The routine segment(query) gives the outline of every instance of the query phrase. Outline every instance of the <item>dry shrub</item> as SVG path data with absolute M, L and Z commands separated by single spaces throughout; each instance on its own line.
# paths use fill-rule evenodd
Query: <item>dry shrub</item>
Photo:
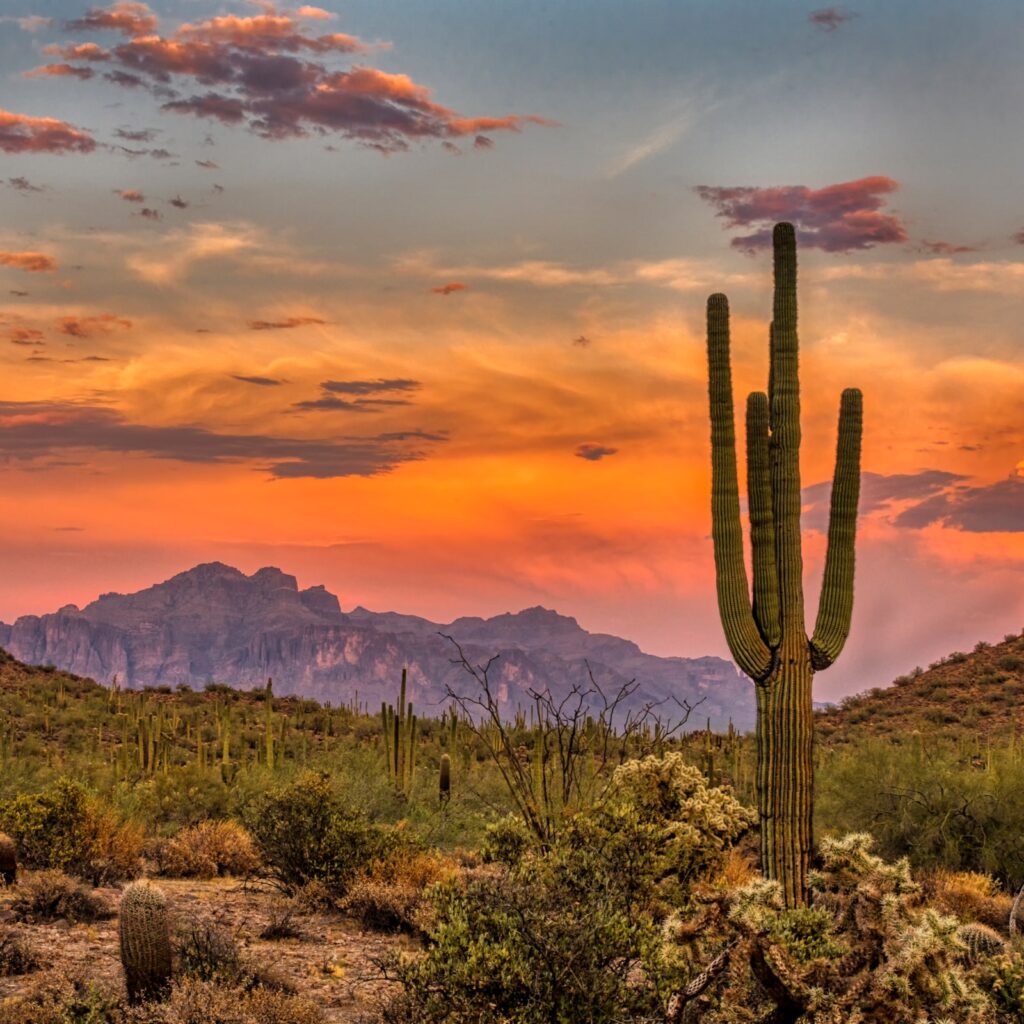
M 336 905 L 335 900 L 328 888 L 323 882 L 315 879 L 297 888 L 291 897 L 291 901 L 299 913 L 314 914 L 321 913 L 335 909 Z
M 61 871 L 50 869 L 25 874 L 16 889 L 11 909 L 16 919 L 30 923 L 45 922 L 63 918 L 71 922 L 88 922 L 110 918 L 114 914 L 106 901 Z
M 734 848 L 728 852 L 720 871 L 713 882 L 717 887 L 732 890 L 740 888 L 755 880 L 759 873 L 758 868 L 752 859 L 743 851 Z
M 37 951 L 24 935 L 21 929 L 0 924 L 0 976 L 22 975 L 37 970 L 41 965 Z
M 85 978 L 69 977 L 58 970 L 37 973 L 21 984 L 17 993 L 0 1001 L 0 1024 L 97 1024 L 115 1019 L 119 997 L 112 989 Z
M 254 840 L 242 826 L 233 821 L 211 819 L 182 830 L 162 845 L 157 852 L 157 861 L 162 874 L 178 877 L 212 878 L 221 875 L 250 876 L 260 869 L 261 862 Z
M 174 984 L 170 1000 L 163 1004 L 151 1004 L 127 1011 L 122 1018 L 125 1024 L 324 1024 L 325 1018 L 322 1010 L 311 1000 L 279 991 L 258 987 L 249 991 L 233 986 L 215 982 L 185 979 Z
M 299 911 L 294 905 L 282 904 L 271 909 L 270 916 L 267 923 L 259 934 L 260 938 L 266 941 L 278 941 L 288 939 L 299 939 L 303 934 L 295 919 Z
M 953 915 L 965 922 L 979 922 L 1005 932 L 1007 928 L 1013 897 L 1004 892 L 997 881 L 990 876 L 968 871 L 959 872 L 938 870 L 924 878 L 924 887 L 928 897 L 940 910 Z
M 426 916 L 429 911 L 424 897 L 428 889 L 435 884 L 453 879 L 460 873 L 456 862 L 436 852 L 403 850 L 375 863 L 354 882 L 343 904 L 343 909 L 355 916 L 366 929 L 389 932 L 423 933 L 429 926 Z

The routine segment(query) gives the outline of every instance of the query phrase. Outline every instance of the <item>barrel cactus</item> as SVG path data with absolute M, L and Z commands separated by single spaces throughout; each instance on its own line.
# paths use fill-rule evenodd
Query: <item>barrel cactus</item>
M 762 872 L 781 883 L 787 906 L 804 904 L 812 839 L 812 676 L 835 662 L 847 640 L 852 612 L 855 540 L 860 474 L 862 395 L 858 389 L 845 389 L 840 402 L 837 450 L 823 585 L 814 633 L 807 637 L 802 576 L 800 450 L 801 436 L 798 361 L 795 228 L 780 222 L 774 228 L 774 307 L 770 333 L 770 362 L 767 392 L 752 392 L 746 406 L 747 489 L 752 553 L 753 594 L 749 588 L 742 540 L 730 358 L 729 310 L 726 295 L 713 294 L 706 303 L 712 457 L 712 528 L 719 609 L 728 645 L 737 664 L 755 683 L 757 714 L 757 772 Z
M 160 889 L 144 880 L 129 884 L 122 896 L 119 923 L 120 952 L 129 1002 L 133 1004 L 163 999 L 169 990 L 172 970 L 171 940 L 166 897 Z
M 5 833 L 0 833 L 0 879 L 8 886 L 15 884 L 17 869 L 17 852 L 16 845 L 13 839 Z

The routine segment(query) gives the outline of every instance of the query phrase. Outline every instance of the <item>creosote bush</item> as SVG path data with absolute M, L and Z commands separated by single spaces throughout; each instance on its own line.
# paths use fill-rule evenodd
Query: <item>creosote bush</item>
M 293 892 L 311 883 L 320 883 L 331 899 L 342 898 L 360 871 L 374 861 L 383 858 L 400 844 L 396 831 L 368 822 L 363 815 L 347 806 L 324 773 L 304 772 L 294 783 L 258 796 L 245 808 L 244 821 L 257 844 L 268 872 L 286 891 Z
M 42 793 L 21 795 L 0 806 L 0 822 L 15 841 L 25 867 L 56 868 L 99 885 L 135 877 L 139 872 L 143 840 L 142 828 L 121 820 L 112 807 L 71 780 L 63 779 Z

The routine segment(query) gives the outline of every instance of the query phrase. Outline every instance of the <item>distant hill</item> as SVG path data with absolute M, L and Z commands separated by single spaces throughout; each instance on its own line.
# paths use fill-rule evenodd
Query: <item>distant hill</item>
M 440 633 L 455 637 L 475 665 L 498 655 L 490 679 L 507 713 L 530 703 L 530 689 L 564 694 L 572 684 L 588 685 L 588 667 L 606 694 L 633 680 L 638 684 L 629 708 L 656 701 L 664 718 L 679 717 L 673 697 L 700 705 L 692 723 L 724 730 L 731 719 L 739 730 L 753 728 L 754 689 L 729 661 L 718 658 L 662 658 L 643 653 L 635 643 L 611 635 L 588 633 L 574 619 L 540 607 L 486 619 L 466 616 L 445 625 L 398 613 L 376 613 L 359 607 L 345 614 L 336 597 L 321 586 L 299 590 L 295 577 L 269 566 L 249 575 L 217 562 L 198 566 L 135 594 L 108 593 L 81 609 L 71 604 L 44 616 L 23 616 L 11 625 L 0 623 L 0 645 L 23 663 L 49 665 L 107 683 L 115 676 L 126 687 L 188 684 L 198 688 L 211 681 L 249 689 L 273 677 L 275 694 L 293 694 L 339 705 L 357 699 L 373 709 L 383 700 L 394 701 L 402 668 L 409 668 L 410 697 L 422 714 L 438 713 L 445 704 L 446 687 L 472 694 L 476 685 L 453 660 L 454 648 Z
M 833 743 L 858 740 L 869 736 L 904 737 L 916 731 L 929 735 L 966 736 L 997 736 L 1024 730 L 1024 635 L 1008 637 L 999 644 L 979 643 L 971 653 L 956 652 L 932 664 L 927 670 L 919 669 L 894 681 L 891 687 L 874 689 L 844 700 L 841 705 L 819 712 L 816 721 L 817 734 L 822 740 Z

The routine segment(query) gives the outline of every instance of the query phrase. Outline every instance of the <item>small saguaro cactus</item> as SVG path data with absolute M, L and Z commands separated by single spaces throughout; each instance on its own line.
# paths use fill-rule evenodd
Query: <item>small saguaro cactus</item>
M 10 886 L 15 884 L 17 871 L 17 852 L 16 845 L 13 839 L 5 833 L 0 833 L 0 877 L 5 885 Z
M 410 795 L 414 773 L 416 753 L 417 716 L 413 712 L 412 700 L 406 703 L 407 681 L 407 670 L 403 668 L 397 709 L 386 703 L 382 702 L 381 715 L 388 772 L 394 784 L 397 794 L 406 798 Z
M 801 440 L 798 362 L 795 231 L 791 224 L 779 223 L 774 228 L 774 306 L 770 334 L 768 392 L 753 392 L 747 400 L 747 487 L 752 554 L 753 594 L 749 589 L 742 542 L 730 359 L 729 313 L 726 295 L 714 294 L 707 301 L 707 332 L 712 455 L 712 526 L 719 611 L 730 650 L 738 666 L 755 682 L 757 713 L 757 772 L 762 872 L 781 883 L 787 906 L 804 904 L 812 839 L 812 675 L 834 663 L 846 642 L 852 613 L 856 523 L 860 476 L 862 397 L 858 389 L 845 389 L 840 402 L 837 449 L 823 584 L 815 629 L 809 639 L 805 626 L 800 523 L 801 497 L 799 454 Z
M 443 753 L 440 759 L 439 782 L 439 801 L 442 805 L 446 804 L 450 801 L 451 793 L 451 759 L 449 754 Z
M 129 1002 L 133 1004 L 163 999 L 168 993 L 172 971 L 171 940 L 166 898 L 162 891 L 145 880 L 130 883 L 122 895 L 119 919 L 120 952 Z

